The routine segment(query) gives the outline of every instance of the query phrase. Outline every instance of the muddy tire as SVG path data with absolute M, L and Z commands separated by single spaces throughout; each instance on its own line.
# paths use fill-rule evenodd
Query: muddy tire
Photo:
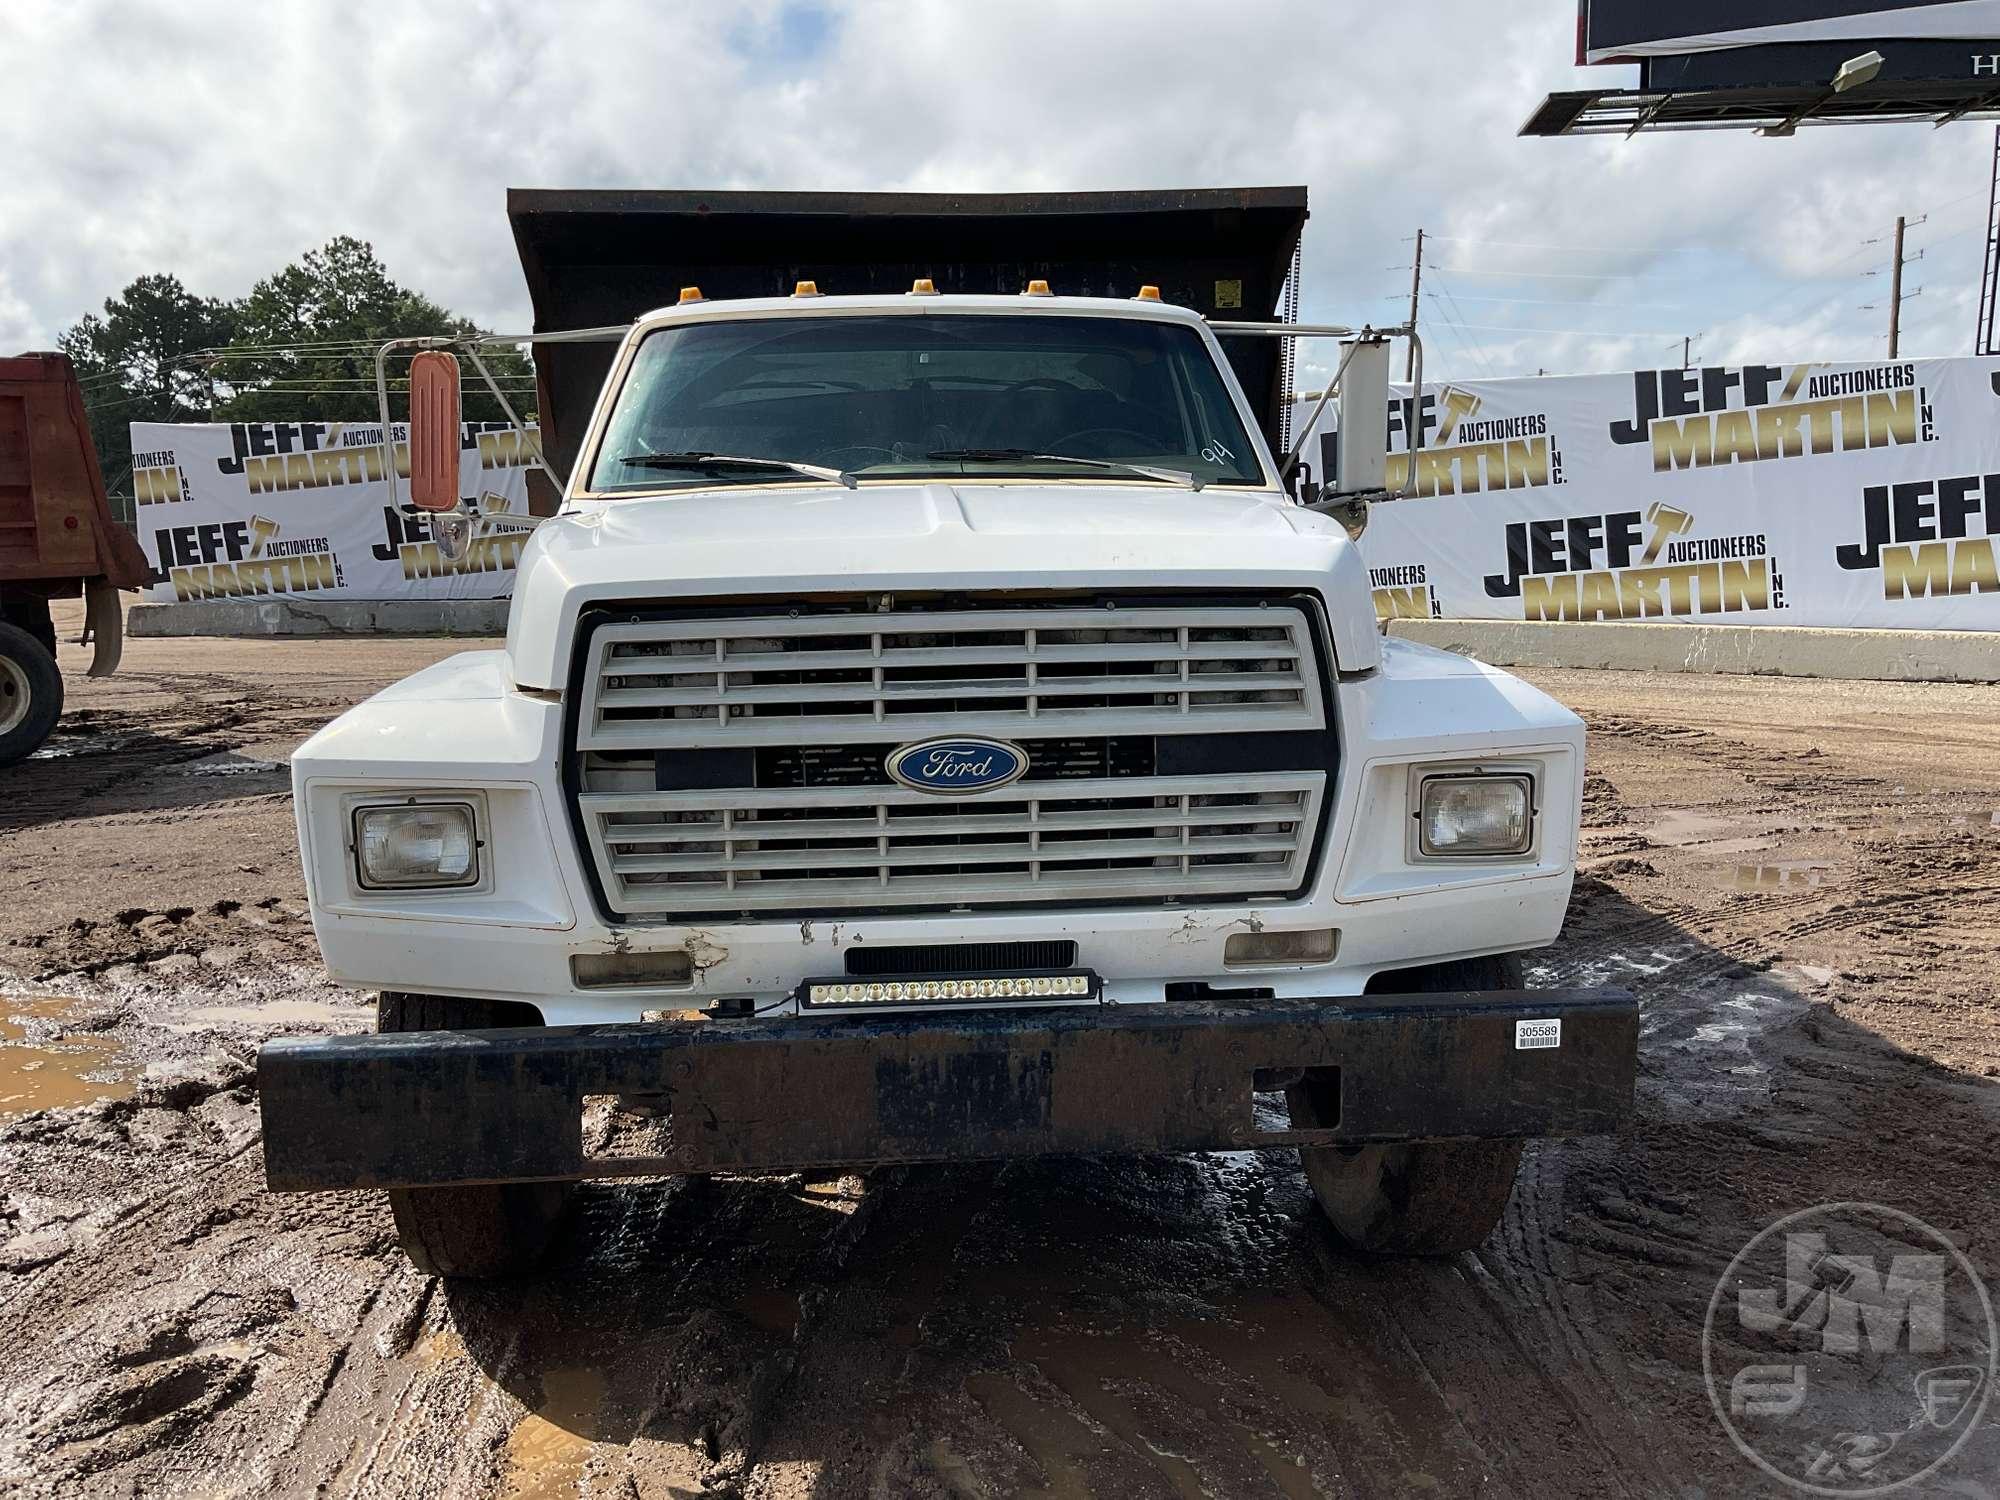
M 1495 1140 L 1435 1140 L 1373 1145 L 1300 1148 L 1301 1163 L 1320 1207 L 1339 1238 L 1351 1248 L 1371 1254 L 1439 1256 L 1477 1248 L 1500 1222 L 1510 1197 L 1525 1142 L 1518 1139 Z M 1516 954 L 1455 961 L 1383 975 L 1376 987 L 1385 994 L 1522 988 L 1521 964 Z M 1291 1120 L 1300 1129 L 1320 1125 L 1323 1116 L 1308 1084 L 1286 1091 Z
M 26 758 L 46 741 L 61 714 L 64 694 L 62 677 L 53 654 L 31 633 L 15 625 L 0 622 L 0 766 L 11 765 Z
M 566 1182 L 392 1189 L 387 1194 L 402 1249 L 419 1270 L 445 1278 L 492 1279 L 527 1274 L 540 1264 L 556 1235 L 574 1185 Z M 378 1031 L 472 1030 L 542 1024 L 533 1007 L 463 998 L 384 992 L 378 1001 Z

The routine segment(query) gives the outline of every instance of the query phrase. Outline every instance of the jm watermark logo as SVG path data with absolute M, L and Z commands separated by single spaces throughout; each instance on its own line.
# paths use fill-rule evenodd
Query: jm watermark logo
M 1703 1332 L 1703 1369 L 1715 1412 L 1739 1450 L 1766 1473 L 1806 1493 L 1847 1497 L 1891 1494 L 1944 1465 L 1980 1424 L 2000 1370 L 2000 1338 L 1990 1297 L 1973 1266 L 1942 1234 L 1909 1214 L 1879 1205 L 1849 1202 L 1820 1206 L 1787 1216 L 1764 1229 L 1736 1255 L 1712 1295 Z

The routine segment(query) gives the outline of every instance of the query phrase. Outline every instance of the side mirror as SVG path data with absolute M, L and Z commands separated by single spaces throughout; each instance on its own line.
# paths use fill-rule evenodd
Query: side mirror
M 436 512 L 431 521 L 432 537 L 440 556 L 449 563 L 459 561 L 468 554 L 473 538 L 473 522 L 471 517 L 460 511 Z
M 1327 477 L 1336 493 L 1351 494 L 1386 490 L 1388 429 L 1382 414 L 1387 410 L 1389 397 L 1390 343 L 1386 338 L 1362 338 L 1354 341 L 1338 389 L 1338 426 L 1339 440 L 1336 472 Z
M 418 353 L 412 360 L 409 376 L 409 463 L 411 504 L 435 512 L 454 510 L 459 504 L 461 421 L 460 375 L 457 359 L 447 352 L 431 350 Z

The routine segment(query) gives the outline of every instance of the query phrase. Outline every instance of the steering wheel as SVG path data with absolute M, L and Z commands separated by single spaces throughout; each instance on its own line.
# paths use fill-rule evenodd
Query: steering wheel
M 1081 457 L 1108 457 L 1109 455 L 1098 453 L 1070 454 L 1070 446 L 1091 439 L 1136 439 L 1136 447 L 1130 450 L 1142 453 L 1157 451 L 1160 446 L 1158 436 L 1141 433 L 1136 430 L 1114 427 L 1095 427 L 1078 430 L 1064 435 L 1051 443 L 1048 451 L 1053 454 Z
M 1011 398 L 1034 392 L 1040 392 L 1073 397 L 1080 394 L 1079 388 L 1071 383 L 1052 377 L 1031 377 L 995 390 L 989 400 L 985 416 L 979 427 L 973 446 L 1024 446 L 1016 439 L 1019 423 L 1007 404 Z

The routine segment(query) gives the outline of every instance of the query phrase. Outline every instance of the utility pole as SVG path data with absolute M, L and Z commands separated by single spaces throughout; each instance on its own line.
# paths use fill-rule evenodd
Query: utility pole
M 1409 309 L 1409 325 L 1413 336 L 1417 327 L 1424 237 L 1424 231 L 1421 226 L 1416 234 L 1412 268 L 1412 279 Z M 1406 382 L 1414 379 L 1415 342 L 1413 337 L 1406 353 Z
M 1905 234 L 1905 217 L 1897 216 L 1893 242 L 1892 271 L 1889 315 L 1888 358 L 1892 361 L 1898 358 L 1904 238 Z
M 1995 300 L 2000 294 L 2000 126 L 1996 126 L 1992 170 L 1989 186 L 1989 202 L 1980 293 L 1975 325 L 1974 355 L 1987 355 L 2000 352 L 1995 343 Z
M 1680 368 L 1684 371 L 1688 369 L 1690 364 L 1690 356 L 1691 336 L 1683 336 L 1683 356 Z

